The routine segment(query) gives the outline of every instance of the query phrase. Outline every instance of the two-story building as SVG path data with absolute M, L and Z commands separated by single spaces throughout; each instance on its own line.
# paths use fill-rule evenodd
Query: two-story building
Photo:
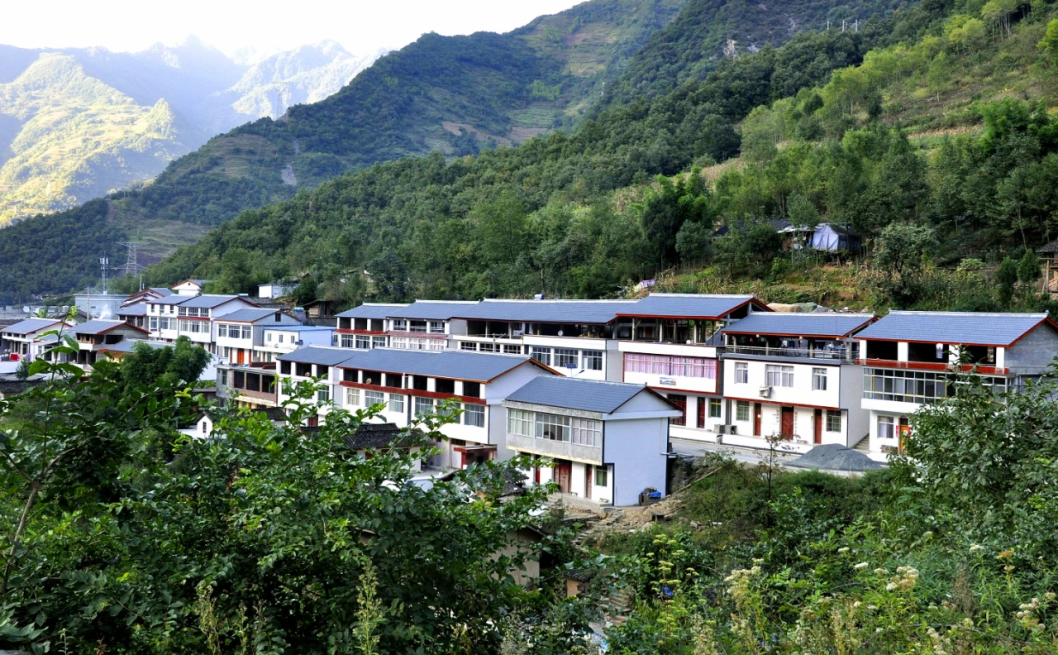
M 818 444 L 840 444 L 851 448 L 868 434 L 868 414 L 861 406 L 863 374 L 855 358 L 853 336 L 876 320 L 873 315 L 841 313 L 799 313 L 761 312 L 732 323 L 724 329 L 723 388 L 726 422 L 716 421 L 715 430 L 724 443 L 760 447 L 769 436 L 791 442 L 786 448 L 804 451 Z
M 131 325 L 123 321 L 95 319 L 72 327 L 68 329 L 77 341 L 79 349 L 75 359 L 71 362 L 88 369 L 92 368 L 100 357 L 114 350 L 119 343 L 140 341 L 148 339 L 149 333 L 145 329 Z
M 333 345 L 337 347 L 366 350 L 375 347 L 387 347 L 388 343 L 389 317 L 390 313 L 409 306 L 406 304 L 365 303 L 357 307 L 338 314 Z
M 682 415 L 682 411 L 660 394 L 640 385 L 541 375 L 509 395 L 504 404 L 507 410 L 507 446 L 515 453 L 529 455 L 539 464 L 528 471 L 529 485 L 556 482 L 561 493 L 584 499 L 600 505 L 636 505 L 641 493 L 650 488 L 665 496 L 667 492 L 670 421 Z
M 273 309 L 251 308 L 247 307 L 234 310 L 220 315 L 214 319 L 216 353 L 231 364 L 248 364 L 255 360 L 254 356 L 265 343 L 265 330 L 279 326 L 301 326 L 297 319 L 281 311 Z
M 244 365 L 219 364 L 216 368 L 217 372 L 216 382 L 217 398 L 253 409 L 275 408 L 279 406 L 277 364 L 273 363 L 256 362 Z
M 54 345 L 56 339 L 43 336 L 49 332 L 63 329 L 68 325 L 63 321 L 58 319 L 44 318 L 29 318 L 3 328 L 0 332 L 0 353 L 11 359 L 32 361 L 43 354 Z
M 859 358 L 864 374 L 862 407 L 870 412 L 870 451 L 872 455 L 883 455 L 900 451 L 903 436 L 909 433 L 909 416 L 922 406 L 941 401 L 955 394 L 955 374 L 969 372 L 983 377 L 985 383 L 999 391 L 1017 391 L 1028 380 L 1042 377 L 1058 354 L 1058 325 L 1044 314 L 893 311 L 855 336 L 860 345 Z
M 463 321 L 453 318 L 455 314 L 478 304 L 474 302 L 418 300 L 410 304 L 365 304 L 339 314 L 334 346 L 362 350 L 387 347 L 399 349 L 437 351 L 446 349 L 453 325 L 457 332 L 462 330 Z
M 301 347 L 310 345 L 325 346 L 331 345 L 336 331 L 332 327 L 297 324 L 293 325 L 286 324 L 279 326 L 264 326 L 262 343 L 254 348 L 253 362 L 273 362 L 279 355 L 291 352 Z
M 216 354 L 215 337 L 212 321 L 218 318 L 240 309 L 257 308 L 255 304 L 241 296 L 229 295 L 202 295 L 194 296 L 177 294 L 165 297 L 147 300 L 147 309 L 148 329 L 152 339 L 171 343 L 181 336 L 186 336 L 193 342 Z

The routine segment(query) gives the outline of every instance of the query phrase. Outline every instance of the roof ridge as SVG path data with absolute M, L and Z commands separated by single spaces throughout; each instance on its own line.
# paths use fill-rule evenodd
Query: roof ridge
M 966 312 L 950 311 L 928 310 L 890 310 L 889 315 L 923 315 L 946 316 L 998 317 L 1003 318 L 1008 317 L 1045 318 L 1049 317 L 1049 312 L 1039 313 L 1017 312 Z

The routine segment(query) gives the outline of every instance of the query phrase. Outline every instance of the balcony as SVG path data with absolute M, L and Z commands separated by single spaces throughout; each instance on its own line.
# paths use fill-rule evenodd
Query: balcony
M 533 454 L 560 459 L 565 459 L 602 465 L 602 447 L 577 444 L 569 442 L 550 440 L 507 433 L 507 446 L 520 452 Z
M 853 360 L 849 358 L 849 351 L 847 347 L 840 347 L 817 349 L 774 347 L 770 346 L 728 345 L 724 349 L 726 353 L 758 356 L 779 357 L 804 358 L 827 360 L 847 361 L 851 363 Z

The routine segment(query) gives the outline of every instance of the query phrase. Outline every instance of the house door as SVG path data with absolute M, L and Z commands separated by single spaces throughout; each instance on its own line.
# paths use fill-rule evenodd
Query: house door
M 814 444 L 822 444 L 822 439 L 823 415 L 821 409 L 814 409 Z
M 753 432 L 754 436 L 761 436 L 762 408 L 762 403 L 754 403 L 754 423 Z
M 794 407 L 781 407 L 781 437 L 788 440 L 792 438 L 794 433 Z
M 533 480 L 535 485 L 540 485 L 540 470 L 539 466 L 533 468 Z
M 593 467 L 585 464 L 585 492 L 584 497 L 587 499 L 591 499 L 591 492 L 593 484 Z
M 571 468 L 571 462 L 557 462 L 555 469 L 558 484 L 560 492 L 565 493 L 570 493 Z

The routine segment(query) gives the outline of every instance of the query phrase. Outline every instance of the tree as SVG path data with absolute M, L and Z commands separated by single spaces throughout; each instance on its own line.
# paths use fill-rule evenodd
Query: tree
M 1018 265 L 1018 279 L 1027 289 L 1031 289 L 1034 283 L 1042 277 L 1039 258 L 1033 250 L 1026 250 Z
M 295 301 L 301 306 L 319 299 L 318 297 L 319 293 L 317 278 L 311 274 L 306 274 L 302 278 L 292 294 Z
M 125 387 L 131 390 L 154 384 L 164 388 L 195 384 L 210 361 L 210 354 L 201 347 L 196 345 L 186 336 L 180 336 L 172 346 L 157 348 L 143 342 L 137 343 L 131 352 L 123 357 L 120 363 L 121 378 Z
M 676 249 L 683 264 L 688 265 L 702 264 L 708 262 L 712 255 L 712 248 L 713 226 L 694 221 L 687 221 L 681 226 L 676 239 Z
M 1058 65 L 1058 19 L 1054 19 L 1049 22 L 1046 29 L 1045 35 L 1037 45 L 1037 48 L 1041 50 L 1045 56 L 1052 65 Z
M 883 228 L 880 234 L 875 259 L 875 266 L 882 272 L 884 283 L 883 290 L 889 298 L 902 305 L 909 303 L 913 300 L 920 275 L 922 271 L 923 258 L 931 253 L 937 244 L 934 229 L 925 226 L 894 223 Z
M 1014 295 L 1016 284 L 1018 280 L 1018 265 L 1009 257 L 1005 257 L 997 270 L 995 277 L 999 302 L 1005 307 L 1009 307 Z
M 658 189 L 650 191 L 643 206 L 641 220 L 643 235 L 648 245 L 653 248 L 654 260 L 658 266 L 664 267 L 676 261 L 677 257 L 677 236 L 685 222 L 694 221 L 706 225 L 712 222 L 712 215 L 709 204 L 709 198 L 699 169 L 693 169 L 687 178 L 681 177 L 674 182 L 663 175 L 657 178 Z

